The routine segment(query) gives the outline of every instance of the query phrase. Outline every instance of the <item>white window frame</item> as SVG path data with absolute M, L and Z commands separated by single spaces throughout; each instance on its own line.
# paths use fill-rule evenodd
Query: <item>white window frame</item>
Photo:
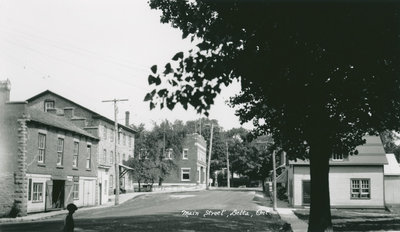
M 33 182 L 32 185 L 32 202 L 35 203 L 43 202 L 43 190 L 44 184 L 41 182 Z
M 188 150 L 186 147 L 184 150 L 183 148 L 182 157 L 183 160 L 187 160 L 188 158 Z
M 64 142 L 65 144 L 64 138 L 60 137 L 58 137 L 57 142 L 57 166 L 62 166 L 63 164 L 64 147 Z M 62 144 L 60 144 L 60 141 L 62 141 Z
M 105 164 L 107 160 L 107 150 L 105 149 L 103 149 L 103 150 L 102 160 Z
M 166 155 L 165 159 L 172 160 L 173 158 L 173 149 L 170 148 L 166 150 Z
M 79 182 L 77 181 L 75 182 L 73 182 L 73 200 L 79 200 Z
M 105 125 L 103 128 L 103 139 L 106 140 L 107 140 L 107 137 L 108 129 Z
M 46 134 L 42 133 L 39 132 L 38 137 L 38 163 L 45 163 L 46 146 Z M 43 139 L 43 141 L 41 141 L 41 136 Z
M 87 150 L 86 148 L 87 152 L 86 156 L 87 154 L 86 163 L 86 169 L 91 169 L 91 157 L 92 153 L 91 155 L 92 146 L 91 144 L 87 144 Z
M 344 159 L 344 158 L 343 154 L 338 154 L 334 153 L 333 155 L 332 153 L 332 157 L 331 160 L 334 161 L 343 161 Z
M 74 140 L 73 147 L 73 152 L 72 167 L 74 168 L 78 168 L 79 154 L 79 143 L 80 145 L 79 141 Z M 77 149 L 75 150 L 76 147 L 75 146 L 77 143 Z
M 368 199 L 366 200 L 371 199 L 371 180 L 366 178 L 352 178 L 350 181 L 350 198 L 353 199 Z
M 48 109 L 54 109 L 55 107 L 55 101 L 53 100 L 45 100 L 44 103 L 44 112 L 47 112 Z M 48 105 L 48 103 L 53 103 L 52 104 L 52 106 L 50 108 Z M 50 106 L 51 104 L 49 104 Z
M 181 181 L 190 181 L 190 176 L 191 168 L 181 168 Z M 188 174 L 189 175 L 187 179 L 184 178 L 184 174 Z

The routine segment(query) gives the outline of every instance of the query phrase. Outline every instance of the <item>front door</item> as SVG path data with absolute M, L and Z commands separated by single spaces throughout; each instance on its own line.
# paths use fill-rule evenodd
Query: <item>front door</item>
M 102 205 L 102 194 L 103 196 L 102 187 L 102 183 L 99 183 L 99 204 Z
M 65 185 L 65 181 L 63 180 L 53 180 L 53 184 L 52 199 L 52 208 L 55 209 L 60 209 L 64 208 L 64 201 Z
M 311 201 L 311 182 L 308 180 L 303 180 L 303 185 L 302 183 L 303 191 L 303 205 L 310 205 Z

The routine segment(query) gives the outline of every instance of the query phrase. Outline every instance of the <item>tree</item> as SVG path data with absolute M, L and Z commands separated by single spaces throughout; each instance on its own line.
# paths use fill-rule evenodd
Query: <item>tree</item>
M 386 153 L 394 153 L 395 156 L 398 162 L 400 162 L 400 146 L 395 143 L 397 141 L 400 139 L 400 137 L 396 132 L 392 131 L 383 131 L 385 132 L 381 133 L 381 139 L 383 143 L 384 147 Z
M 233 80 L 241 78 L 242 93 L 233 99 L 231 104 L 241 106 L 238 113 L 242 122 L 253 120 L 258 134 L 270 133 L 276 143 L 286 151 L 290 159 L 309 158 L 311 179 L 311 205 L 308 231 L 332 231 L 328 178 L 330 157 L 333 152 L 345 154 L 353 152 L 356 146 L 365 143 L 362 137 L 366 133 L 375 134 L 388 129 L 398 131 L 400 127 L 400 82 L 399 78 L 400 22 L 399 5 L 394 2 L 356 4 L 352 3 L 293 3 L 274 1 L 184 1 L 150 0 L 150 7 L 162 11 L 161 21 L 181 30 L 184 38 L 190 38 L 198 43 L 196 48 L 186 52 L 179 51 L 161 71 L 153 65 L 148 81 L 157 87 L 144 97 L 150 101 L 150 109 L 158 105 L 172 109 L 178 102 L 186 109 L 190 104 L 199 112 L 207 113 L 222 85 L 229 85 Z

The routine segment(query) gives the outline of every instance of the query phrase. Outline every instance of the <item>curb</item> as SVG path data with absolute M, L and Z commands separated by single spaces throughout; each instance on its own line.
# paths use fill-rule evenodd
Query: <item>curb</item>
M 34 214 L 28 215 L 28 216 L 13 218 L 0 218 L 0 225 L 4 224 L 12 224 L 24 222 L 30 222 L 42 220 L 49 219 L 62 214 L 67 214 L 68 210 L 64 209 L 63 210 L 50 212 L 45 212 Z M 204 189 L 195 189 L 191 190 L 178 191 L 152 192 L 139 192 L 133 196 L 128 198 L 128 199 L 121 201 L 121 198 L 119 204 L 122 204 L 137 197 L 145 195 L 148 195 L 164 193 L 178 193 L 187 192 L 200 191 L 204 191 Z M 103 205 L 98 205 L 89 207 L 85 207 L 79 208 L 79 211 L 85 211 L 95 209 L 114 207 L 115 207 L 115 206 L 112 201 L 108 203 Z

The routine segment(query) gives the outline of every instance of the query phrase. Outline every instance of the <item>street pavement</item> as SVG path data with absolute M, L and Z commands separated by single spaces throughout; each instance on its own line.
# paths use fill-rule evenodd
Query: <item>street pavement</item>
M 280 222 L 278 214 L 271 214 L 271 209 L 265 206 L 265 199 L 256 196 L 255 191 L 224 191 L 215 190 L 211 191 L 198 191 L 175 193 L 149 194 L 138 196 L 117 206 L 106 207 L 82 210 L 78 210 L 74 215 L 75 221 L 76 231 L 84 231 L 88 232 L 93 231 L 278 231 L 283 229 L 281 224 L 275 222 Z M 53 216 L 52 218 L 33 222 L 26 222 L 10 224 L 0 224 L 0 231 L 61 231 L 63 226 L 63 221 L 66 215 Z

